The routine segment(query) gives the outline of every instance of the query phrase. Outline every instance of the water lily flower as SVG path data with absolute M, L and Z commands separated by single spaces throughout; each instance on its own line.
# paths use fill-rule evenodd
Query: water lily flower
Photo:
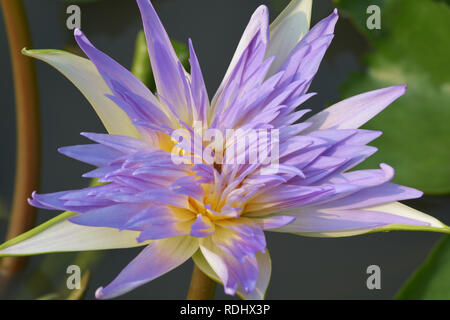
M 89 59 L 58 50 L 24 50 L 24 54 L 43 60 L 59 70 L 77 86 L 90 102 L 109 134 L 81 133 L 95 143 L 59 148 L 60 153 L 97 167 L 82 176 L 97 179 L 104 184 L 77 190 L 31 195 L 30 204 L 44 209 L 68 211 L 46 223 L 2 245 L 0 251 L 1 256 L 145 246 L 139 255 L 108 285 L 97 290 L 96 297 L 105 299 L 119 296 L 173 269 L 192 257 L 196 265 L 211 278 L 223 284 L 226 293 L 252 299 L 263 298 L 270 279 L 271 264 L 264 231 L 284 232 L 313 237 L 341 237 L 388 230 L 424 230 L 450 233 L 449 228 L 436 219 L 402 204 L 397 201 L 421 197 L 420 191 L 393 183 L 394 170 L 384 163 L 374 170 L 350 170 L 377 150 L 367 144 L 382 133 L 358 128 L 406 92 L 406 86 L 398 85 L 361 94 L 337 103 L 312 116 L 306 116 L 310 110 L 297 108 L 313 95 L 307 91 L 332 38 L 338 15 L 336 10 L 309 30 L 311 0 L 293 0 L 269 27 L 268 8 L 260 6 L 251 17 L 220 86 L 212 99 L 208 98 L 199 62 L 190 40 L 190 73 L 186 72 L 177 57 L 166 32 L 149 0 L 138 0 L 157 89 L 156 96 L 131 73 L 93 45 L 80 30 L 75 30 L 75 39 Z M 270 169 L 273 163 L 225 163 L 197 161 L 207 147 L 203 142 L 193 150 L 181 147 L 171 133 L 182 128 L 194 136 L 199 133 L 195 124 L 201 123 L 200 134 L 210 128 L 223 132 L 228 129 L 253 130 L 277 130 L 279 136 L 270 143 L 278 146 L 276 169 L 268 174 L 262 168 Z M 172 154 L 178 146 L 178 155 L 185 158 L 182 163 L 174 163 Z M 245 154 L 260 145 L 258 141 L 240 151 Z M 235 145 L 224 143 L 225 155 Z

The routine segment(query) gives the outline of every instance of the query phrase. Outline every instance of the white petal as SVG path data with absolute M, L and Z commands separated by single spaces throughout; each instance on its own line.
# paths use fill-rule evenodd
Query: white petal
M 70 212 L 66 212 L 19 236 L 8 241 L 0 246 L 0 256 L 11 256 L 30 255 L 55 252 L 81 251 L 136 247 L 148 244 L 149 242 L 138 243 L 136 239 L 140 233 L 133 231 L 119 231 L 118 229 L 98 227 L 90 227 L 78 225 L 70 222 L 67 219 L 77 214 Z
M 201 264 L 200 269 L 209 276 L 219 282 L 226 282 L 228 278 L 228 270 L 226 265 L 222 258 L 217 254 L 201 244 L 199 255 L 203 256 L 199 258 L 199 263 Z M 193 260 L 197 263 L 196 259 Z M 210 266 L 213 265 L 214 269 Z
M 399 202 L 393 202 L 391 203 L 375 206 L 364 208 L 366 210 L 382 212 L 391 214 L 423 222 L 428 223 L 430 227 L 435 228 L 441 228 L 448 229 L 448 227 L 441 222 L 435 218 L 431 216 L 410 207 Z M 391 226 L 390 228 L 395 228 Z
M 313 208 L 310 211 L 298 212 L 296 220 L 292 223 L 277 229 L 272 229 L 269 231 L 293 233 L 301 236 L 316 237 L 346 237 L 375 232 L 400 230 L 440 232 L 441 233 L 450 233 L 450 228 L 433 217 L 398 202 L 390 202 L 390 203 L 362 208 L 348 211 L 343 210 L 339 211 L 322 212 Z M 401 217 L 396 220 L 395 217 Z M 400 221 L 396 223 L 395 220 Z
M 271 260 L 268 249 L 266 247 L 265 253 L 257 252 L 256 254 L 256 258 L 258 262 L 258 277 L 255 289 L 251 292 L 247 294 L 241 293 L 242 291 L 238 289 L 238 295 L 242 295 L 243 298 L 249 300 L 260 300 L 264 299 L 266 291 L 268 287 L 270 281 L 271 273 Z
M 39 59 L 51 65 L 59 71 L 73 83 L 78 88 L 91 104 L 101 120 L 108 133 L 129 136 L 139 138 L 140 136 L 136 128 L 132 125 L 131 121 L 124 111 L 104 95 L 106 94 L 112 94 L 94 65 L 91 61 L 73 54 L 59 50 L 29 50 L 23 49 L 22 54 Z
M 211 250 L 210 250 L 204 246 L 200 246 L 200 249 L 192 257 L 197 266 L 209 277 L 222 285 L 222 279 L 227 279 L 228 270 L 224 262 L 220 256 Z M 254 300 L 260 300 L 264 299 L 266 291 L 270 281 L 271 271 L 271 260 L 267 247 L 265 253 L 257 252 L 256 257 L 258 264 L 258 277 L 255 289 L 250 293 L 246 294 L 242 289 L 240 285 L 235 293 L 243 299 Z M 214 270 L 211 266 L 212 263 L 214 266 Z
M 270 26 L 270 38 L 269 45 L 266 52 L 266 57 L 276 56 L 266 77 L 269 77 L 275 73 L 284 63 L 292 50 L 308 31 L 310 26 L 312 2 L 312 0 L 292 0 L 279 16 L 274 20 Z

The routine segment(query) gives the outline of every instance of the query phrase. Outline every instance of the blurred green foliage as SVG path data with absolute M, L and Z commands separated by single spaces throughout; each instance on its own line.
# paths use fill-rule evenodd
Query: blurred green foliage
M 397 170 L 394 182 L 418 188 L 429 194 L 446 194 L 450 192 L 450 67 L 448 61 L 450 54 L 450 45 L 448 33 L 450 29 L 450 8 L 447 2 L 428 0 L 336 0 L 335 2 L 341 10 L 340 14 L 350 18 L 366 37 L 374 50 L 366 57 L 367 71 L 361 74 L 352 75 L 342 88 L 343 97 L 348 97 L 362 92 L 396 84 L 407 84 L 409 88 L 406 94 L 367 124 L 364 128 L 384 131 L 383 135 L 372 144 L 380 149 L 376 154 L 362 164 L 361 168 L 372 168 L 383 162 L 390 164 Z M 366 26 L 366 20 L 369 16 L 366 12 L 367 6 L 377 4 L 381 9 L 381 30 L 369 30 Z
M 24 285 L 18 293 L 17 299 L 28 299 L 32 298 L 43 299 L 70 299 L 82 299 L 89 282 L 90 276 L 89 269 L 94 269 L 104 256 L 104 251 L 86 251 L 75 253 L 73 252 L 48 254 L 43 258 L 42 262 L 35 267 L 31 271 L 26 277 Z M 81 283 L 81 289 L 71 290 L 67 288 L 66 282 L 69 275 L 66 271 L 69 265 L 77 265 L 80 269 L 83 275 Z
M 450 299 L 450 236 L 445 236 L 436 246 L 426 261 L 414 274 L 400 291 L 396 298 L 397 299 L 411 299 L 415 300 L 436 299 Z
M 69 300 L 80 300 L 84 298 L 86 291 L 88 287 L 91 274 L 90 270 L 87 270 L 84 274 L 81 279 L 80 287 L 81 288 L 72 290 L 65 298 L 61 294 L 56 292 L 50 293 L 45 294 L 37 298 L 36 300 L 62 300 L 60 299 Z

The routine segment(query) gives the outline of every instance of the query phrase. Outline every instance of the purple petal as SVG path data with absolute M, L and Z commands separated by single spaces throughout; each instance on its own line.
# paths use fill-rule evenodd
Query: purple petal
M 205 237 L 211 235 L 214 231 L 214 224 L 207 217 L 202 215 L 203 214 L 199 214 L 198 213 L 197 218 L 191 226 L 191 230 L 190 234 L 195 237 Z
M 212 236 L 213 242 L 223 250 L 234 257 L 236 259 L 240 261 L 244 261 L 246 257 L 254 258 L 257 251 L 264 252 L 266 247 L 266 241 L 264 233 L 259 225 L 246 218 L 233 219 L 216 221 L 216 231 Z
M 199 62 L 196 55 L 191 39 L 189 39 L 189 45 L 191 73 L 191 80 L 190 84 L 194 102 L 197 112 L 197 119 L 205 123 L 206 123 L 207 119 L 207 113 L 209 106 L 209 100 L 207 92 Z
M 245 293 L 249 293 L 255 289 L 258 277 L 258 263 L 256 257 L 250 257 L 246 256 L 243 260 L 239 261 L 234 257 L 221 249 L 212 243 L 207 241 L 206 240 L 200 248 L 205 258 L 209 264 L 222 281 L 226 294 L 234 295 L 239 285 L 240 285 Z
M 306 130 L 310 132 L 319 129 L 353 129 L 358 128 L 380 112 L 386 107 L 406 92 L 407 87 L 403 85 L 398 85 L 368 92 L 349 98 L 331 106 L 315 115 L 306 121 L 313 122 L 313 125 Z
M 97 299 L 108 299 L 113 298 L 130 291 L 135 288 L 148 282 L 164 274 L 185 262 L 198 248 L 197 240 L 187 237 L 175 237 L 175 238 L 153 241 L 129 264 L 121 272 L 106 288 L 100 287 L 96 292 Z
M 174 237 L 176 236 L 187 235 L 190 233 L 190 226 L 193 222 L 166 222 L 168 223 L 157 224 L 153 224 L 148 227 L 142 231 L 138 238 L 137 237 L 138 242 L 143 242 L 149 240 L 156 240 Z
M 374 229 L 388 225 L 396 224 L 403 225 L 429 225 L 429 223 L 404 217 L 397 215 L 374 211 L 358 209 L 353 210 L 349 209 L 331 209 L 318 210 L 310 207 L 308 210 L 302 210 L 296 214 L 296 220 L 289 224 L 276 230 L 281 232 L 298 233 L 306 235 L 309 233 L 320 233 L 367 232 Z
M 308 32 L 291 52 L 286 61 L 280 69 L 281 70 L 285 71 L 282 79 L 279 84 L 286 85 L 292 81 L 301 80 L 309 84 L 297 93 L 298 96 L 305 93 L 312 79 L 316 73 L 324 55 L 333 37 L 334 27 L 338 19 L 337 11 L 335 10 L 332 14 L 318 23 Z
M 217 105 L 224 104 L 227 97 L 230 93 L 226 91 L 239 91 L 240 85 L 240 81 L 236 81 L 239 79 L 245 79 L 255 71 L 264 60 L 265 49 L 269 40 L 268 7 L 261 5 L 263 6 L 258 7 L 252 16 L 245 30 L 236 50 L 225 76 L 212 102 L 213 108 L 219 109 L 215 107 Z M 226 107 L 222 105 L 222 109 L 226 109 Z M 236 86 L 232 87 L 234 83 Z
M 349 209 L 363 208 L 392 202 L 417 198 L 422 196 L 423 192 L 415 189 L 391 183 L 385 183 L 378 186 L 367 188 L 340 199 L 328 202 L 319 206 L 322 208 Z
M 93 133 L 88 133 L 84 132 L 80 134 L 91 140 L 124 153 L 132 153 L 143 150 L 142 149 L 150 151 L 150 146 L 145 142 L 139 139 L 134 138 L 125 136 L 114 135 Z
M 159 103 L 146 86 L 130 72 L 114 60 L 93 46 L 83 33 L 79 29 L 75 29 L 74 33 L 75 39 L 80 47 L 93 63 L 94 63 L 102 77 L 111 89 L 111 79 L 119 82 L 129 90 L 142 97 L 149 100 L 156 105 Z
M 34 191 L 31 199 L 28 199 L 29 204 L 41 208 L 51 210 L 59 210 L 72 211 L 81 213 L 113 204 L 112 200 L 104 199 L 100 199 L 88 196 L 90 192 L 96 188 L 95 187 L 88 188 L 77 190 L 64 191 L 45 194 L 38 194 Z M 68 199 L 71 195 L 72 199 L 68 200 Z
M 273 229 L 282 227 L 291 223 L 296 219 L 296 217 L 290 216 L 283 216 L 279 215 L 281 216 L 274 216 L 263 218 L 257 218 L 251 219 L 258 224 L 265 230 Z
M 334 9 L 332 14 L 325 18 L 316 24 L 314 26 L 302 39 L 301 41 L 305 44 L 310 44 L 316 39 L 320 37 L 328 35 L 333 34 L 335 25 L 336 25 L 338 18 L 339 18 L 337 9 Z
M 171 187 L 174 192 L 188 196 L 197 200 L 201 202 L 203 201 L 204 193 L 204 191 L 202 187 L 198 182 L 195 176 L 185 176 L 178 179 L 173 183 Z
M 88 144 L 86 145 L 80 145 L 64 147 L 58 149 L 59 152 L 67 156 L 80 161 L 96 166 L 105 166 L 118 158 L 124 154 L 108 147 L 103 145 L 97 144 Z
M 180 63 L 173 48 L 169 38 L 157 14 L 149 0 L 138 0 L 138 5 L 142 16 L 149 54 L 157 89 L 159 95 L 165 97 L 171 105 L 177 108 L 172 110 L 179 119 L 188 122 L 192 119 L 191 110 L 188 109 L 187 103 L 190 98 L 186 96 L 184 90 L 186 79 L 184 70 L 179 70 Z
M 115 96 L 107 95 L 108 97 L 125 111 L 132 120 L 137 121 L 143 121 L 150 122 L 150 124 L 164 126 L 171 126 L 172 123 L 162 110 L 159 104 L 156 105 L 149 100 L 145 99 L 129 90 L 122 84 L 115 80 L 111 80 L 111 89 Z
M 82 225 L 100 227 L 109 227 L 113 228 L 124 229 L 124 227 L 130 219 L 141 211 L 145 209 L 145 206 L 140 204 L 115 204 L 107 207 L 91 210 L 84 213 L 78 216 L 69 219 L 71 222 Z

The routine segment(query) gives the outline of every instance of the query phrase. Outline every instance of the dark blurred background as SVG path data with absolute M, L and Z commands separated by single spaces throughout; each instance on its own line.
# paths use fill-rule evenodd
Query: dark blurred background
M 271 283 L 266 296 L 270 299 L 391 299 L 409 276 L 421 264 L 440 235 L 422 232 L 389 232 L 348 238 L 328 239 L 305 238 L 284 234 L 268 234 L 268 246 L 271 253 L 273 269 Z M 289 1 L 235 0 L 153 0 L 154 5 L 170 36 L 179 41 L 186 43 L 189 36 L 193 40 L 211 97 L 223 76 L 241 35 L 253 11 L 261 4 L 268 5 L 272 21 Z M 88 102 L 69 81 L 48 65 L 37 62 L 42 118 L 42 172 L 41 193 L 84 187 L 89 182 L 80 177 L 89 167 L 58 154 L 57 147 L 87 143 L 79 134 L 81 131 L 104 132 L 102 125 Z M 136 34 L 142 28 L 137 6 L 134 0 L 109 0 L 81 4 L 81 28 L 95 45 L 127 68 L 131 65 Z M 339 89 L 351 73 L 363 71 L 364 67 L 361 58 L 371 47 L 348 19 L 341 17 L 336 27 L 335 38 L 322 63 L 310 90 L 319 93 L 304 105 L 317 111 L 340 99 Z M 0 21 L 0 93 L 2 101 L 2 111 L 0 119 L 1 152 L 0 163 L 0 243 L 4 239 L 14 183 L 15 149 L 15 120 L 12 75 L 3 21 Z M 67 2 L 53 0 L 29 0 L 25 2 L 35 48 L 66 49 L 75 46 L 71 31 L 65 27 Z M 8 297 L 32 299 L 58 290 L 65 282 L 67 265 L 77 257 L 76 253 L 32 257 L 30 264 L 22 275 L 22 284 L 15 286 Z M 173 271 L 121 297 L 121 299 L 185 299 L 193 263 L 189 261 Z M 93 299 L 96 288 L 110 282 L 119 272 L 141 249 L 112 250 L 93 254 L 98 258 L 91 266 L 92 278 L 85 298 Z M 447 197 L 427 197 L 406 203 L 449 224 L 450 203 Z M 366 286 L 366 268 L 373 263 L 380 266 L 382 275 L 381 290 L 368 290 Z M 312 25 L 326 16 L 334 9 L 330 0 L 314 1 Z M 39 212 L 38 223 L 42 223 L 56 214 L 43 211 Z M 228 299 L 221 286 L 217 288 L 216 299 Z

